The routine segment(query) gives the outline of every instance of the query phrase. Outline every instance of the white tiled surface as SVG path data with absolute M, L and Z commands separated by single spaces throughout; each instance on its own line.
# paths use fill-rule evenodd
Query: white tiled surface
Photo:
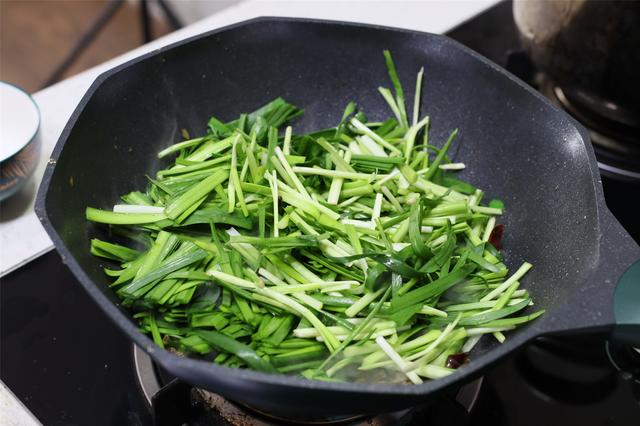
M 0 382 L 0 425 L 5 426 L 39 426 L 40 424 L 26 408 L 22 404 L 4 384 L 5 383 Z
M 316 18 L 368 23 L 438 33 L 442 33 L 494 4 L 498 0 L 472 0 L 374 1 L 269 1 L 247 0 L 184 28 L 36 93 L 33 97 L 40 108 L 42 120 L 41 125 L 42 150 L 40 164 L 33 177 L 22 192 L 3 204 L 0 214 L 0 277 L 51 249 L 52 244 L 33 211 L 34 197 L 50 154 L 64 126 L 81 97 L 99 74 L 121 63 L 170 43 L 213 29 L 259 16 L 279 16 Z M 0 381 L 0 425 L 29 425 L 36 424 L 31 416 Z

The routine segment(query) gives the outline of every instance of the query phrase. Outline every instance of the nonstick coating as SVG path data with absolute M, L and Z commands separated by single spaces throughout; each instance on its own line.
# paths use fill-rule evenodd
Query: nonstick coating
M 538 335 L 576 329 L 602 328 L 613 324 L 611 301 L 615 283 L 626 267 L 640 256 L 637 246 L 615 221 L 604 204 L 597 167 L 586 132 L 570 118 L 505 71 L 446 37 L 386 28 L 321 21 L 261 18 L 208 33 L 141 57 L 100 76 L 82 100 L 58 142 L 39 193 L 36 210 L 64 260 L 97 303 L 128 336 L 168 370 L 183 380 L 265 410 L 294 414 L 374 413 L 409 406 L 477 376 L 486 366 Z M 506 227 L 503 253 L 511 269 L 528 259 L 535 267 L 523 281 L 536 304 L 535 309 L 546 308 L 547 315 L 509 335 L 504 345 L 491 344 L 491 338 L 473 354 L 473 362 L 446 378 L 416 386 L 317 382 L 294 377 L 256 373 L 178 357 L 160 349 L 139 332 L 127 313 L 118 307 L 99 260 L 88 253 L 91 237 L 109 238 L 107 227 L 87 223 L 83 214 L 87 206 L 110 209 L 121 194 L 146 187 L 146 176 L 167 164 L 156 159 L 157 151 L 179 140 L 182 127 L 192 135 L 202 134 L 211 115 L 228 121 L 279 96 L 305 109 L 305 115 L 293 124 L 297 132 L 335 126 L 347 102 L 354 99 L 374 121 L 391 115 L 376 88 L 389 85 L 381 50 L 391 49 L 408 99 L 412 99 L 415 76 L 421 66 L 425 68 L 422 111 L 431 116 L 430 140 L 439 146 L 454 127 L 460 130 L 451 152 L 468 166 L 461 176 L 485 190 L 487 199 L 499 196 L 507 206 L 501 221 Z

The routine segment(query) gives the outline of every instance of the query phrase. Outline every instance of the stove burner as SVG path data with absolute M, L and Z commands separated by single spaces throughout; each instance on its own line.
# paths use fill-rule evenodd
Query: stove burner
M 332 418 L 286 418 L 254 408 L 245 404 L 235 404 L 230 402 L 223 397 L 214 393 L 201 389 L 194 389 L 200 400 L 204 402 L 205 406 L 209 407 L 216 412 L 223 413 L 223 417 L 229 420 L 233 419 L 232 425 L 255 426 L 270 426 L 275 422 L 279 424 L 320 425 L 340 425 L 357 424 L 357 421 L 367 417 L 363 415 L 343 416 Z
M 609 364 L 605 347 L 605 342 L 599 339 L 566 336 L 562 338 L 546 337 L 540 338 L 525 348 L 516 359 L 516 368 L 529 385 L 543 397 L 559 402 L 576 405 L 590 405 L 606 399 L 615 392 L 618 382 L 618 376 Z
M 450 420 L 467 418 L 474 408 L 479 397 L 483 379 L 480 378 L 462 387 L 451 397 L 446 397 L 436 403 L 422 405 L 391 413 L 370 416 L 362 415 L 316 419 L 283 418 L 248 406 L 230 401 L 221 396 L 206 390 L 194 388 L 164 374 L 155 365 L 149 356 L 133 344 L 133 358 L 138 383 L 148 405 L 152 411 L 156 425 L 169 426 L 186 424 L 193 425 L 220 424 L 231 426 L 268 426 L 285 424 L 308 425 L 378 426 L 423 424 L 427 421 L 432 424 L 437 424 L 441 421 L 446 424 L 456 424 Z
M 597 156 L 599 168 L 604 173 L 613 177 L 617 177 L 627 180 L 640 181 L 640 127 L 627 124 L 630 120 L 618 121 L 606 116 L 604 112 L 600 115 L 585 107 L 580 101 L 561 88 L 553 85 L 546 81 L 542 91 L 546 96 L 558 104 L 589 129 L 592 143 Z M 615 105 L 610 105 L 601 109 L 611 112 L 616 110 Z
M 614 179 L 632 182 L 640 182 L 640 121 L 637 116 L 609 102 L 593 99 L 583 94 L 565 90 L 557 85 L 538 69 L 529 58 L 526 53 L 520 50 L 513 50 L 507 53 L 505 67 L 510 71 L 537 90 L 554 103 L 566 111 L 589 130 L 592 143 L 601 173 L 606 176 Z
M 623 379 L 634 382 L 638 385 L 640 385 L 640 348 L 614 342 L 606 341 L 606 352 L 609 359 L 612 364 L 620 373 Z

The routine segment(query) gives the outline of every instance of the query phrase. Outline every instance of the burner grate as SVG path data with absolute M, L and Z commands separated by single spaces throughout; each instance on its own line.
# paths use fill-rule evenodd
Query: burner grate
M 427 419 L 433 426 L 443 422 L 449 426 L 464 424 L 471 415 L 480 395 L 483 379 L 480 378 L 464 386 L 452 395 L 443 397 L 435 402 L 395 412 L 376 415 L 358 415 L 343 417 L 319 418 L 289 418 L 264 412 L 251 407 L 230 401 L 219 395 L 209 391 L 192 387 L 183 383 L 160 370 L 153 362 L 150 357 L 139 348 L 133 344 L 133 360 L 139 387 L 152 413 L 155 425 L 159 426 L 194 425 L 257 426 L 269 426 L 286 424 L 305 425 L 361 426 L 422 425 Z

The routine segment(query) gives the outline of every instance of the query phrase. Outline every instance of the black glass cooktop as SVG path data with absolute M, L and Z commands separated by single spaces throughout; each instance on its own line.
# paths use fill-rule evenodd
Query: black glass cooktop
M 41 422 L 47 425 L 153 425 L 154 419 L 137 379 L 131 344 L 89 298 L 55 252 L 50 252 L 2 279 L 0 286 L 0 377 Z M 578 336 L 559 339 L 541 339 L 487 372 L 477 399 L 470 412 L 447 415 L 447 410 L 420 412 L 403 422 L 407 424 L 446 424 L 450 426 L 473 424 L 512 425 L 634 425 L 640 418 L 640 385 L 616 369 L 609 361 L 604 336 Z M 498 5 L 451 31 L 449 35 L 483 54 L 502 66 L 513 66 L 513 55 L 519 48 L 509 1 Z M 640 242 L 640 232 L 629 202 L 629 194 L 638 193 L 638 188 L 626 183 L 604 179 L 605 194 L 609 207 L 636 240 Z M 191 423 L 187 415 L 174 424 Z M 171 411 L 171 407 L 156 407 L 156 412 Z M 213 419 L 212 424 L 229 424 Z

